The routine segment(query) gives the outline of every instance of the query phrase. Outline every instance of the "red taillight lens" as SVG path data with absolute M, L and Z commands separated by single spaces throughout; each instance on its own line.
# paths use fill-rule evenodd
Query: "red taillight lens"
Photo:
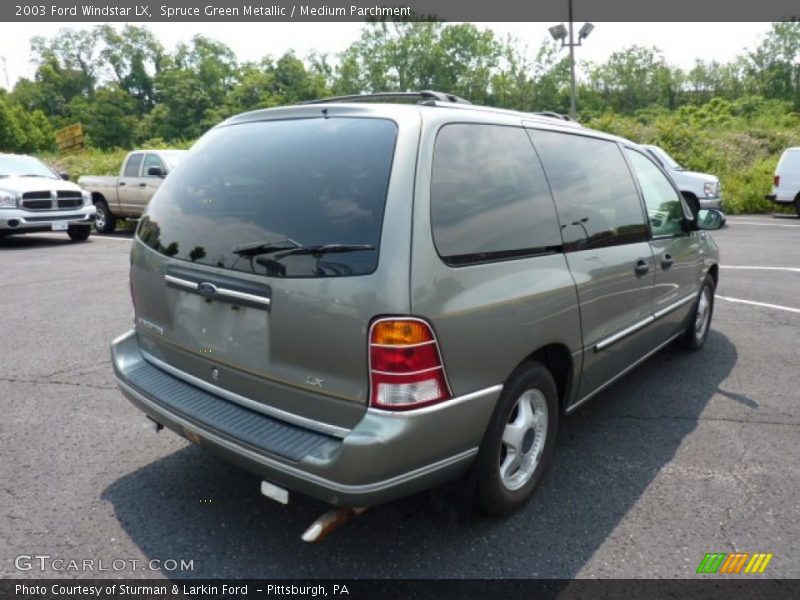
M 774 187 L 779 187 L 780 181 L 780 177 L 779 175 L 775 175 L 773 181 Z
M 435 337 L 429 325 L 419 319 L 384 319 L 373 323 L 370 335 L 370 365 L 371 393 L 370 402 L 373 407 L 391 410 L 407 410 L 439 402 L 451 397 Z

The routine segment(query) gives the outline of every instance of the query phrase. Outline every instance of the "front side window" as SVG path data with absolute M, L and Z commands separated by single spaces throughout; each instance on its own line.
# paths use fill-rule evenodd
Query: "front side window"
M 129 158 L 126 164 L 124 171 L 124 177 L 138 177 L 139 175 L 140 166 L 142 162 L 143 155 L 139 153 L 140 154 L 132 154 Z
M 475 124 L 449 124 L 440 129 L 435 145 L 431 186 L 431 217 L 434 241 L 439 254 L 447 264 L 458 265 L 528 256 L 555 251 L 561 243 L 557 218 L 544 174 L 528 137 L 523 128 Z
M 629 169 L 617 144 L 612 141 L 558 132 L 534 130 L 531 135 L 546 172 L 555 200 L 566 251 L 574 251 L 647 241 L 647 229 L 639 196 Z
M 142 170 L 142 176 L 154 177 L 148 174 L 149 168 L 153 167 L 157 167 L 161 169 L 162 173 L 167 173 L 161 160 L 157 155 L 153 154 L 147 154 L 144 160 L 144 164 Z
M 684 212 L 680 197 L 666 177 L 649 158 L 634 150 L 626 149 L 626 151 L 642 191 L 653 236 L 671 236 L 684 234 Z
M 394 121 L 374 118 L 314 118 L 249 122 L 219 127 L 204 136 L 164 181 L 150 203 L 138 231 L 139 239 L 159 253 L 190 262 L 273 277 L 317 277 L 363 275 L 376 270 L 379 246 L 397 129 Z

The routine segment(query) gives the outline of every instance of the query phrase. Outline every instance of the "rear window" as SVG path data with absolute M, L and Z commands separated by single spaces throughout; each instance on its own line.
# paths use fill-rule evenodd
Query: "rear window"
M 209 132 L 171 173 L 152 200 L 138 230 L 138 237 L 147 245 L 165 255 L 199 264 L 276 277 L 319 277 L 369 274 L 376 269 L 385 202 L 397 130 L 394 122 L 382 119 L 335 118 L 251 122 L 218 128 Z M 242 252 L 242 247 L 252 248 L 264 243 L 263 250 Z M 337 248 L 312 252 L 314 246 L 333 246 Z M 306 249 L 286 254 L 286 250 Z

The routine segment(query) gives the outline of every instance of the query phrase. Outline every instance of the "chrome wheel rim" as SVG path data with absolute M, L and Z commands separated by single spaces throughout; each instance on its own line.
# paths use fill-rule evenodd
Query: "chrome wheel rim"
M 104 210 L 98 206 L 96 208 L 96 215 L 95 219 L 96 227 L 100 228 L 100 229 L 104 228 L 106 223 Z
M 548 419 L 548 411 L 546 399 L 543 393 L 536 388 L 524 392 L 519 398 L 509 414 L 508 420 L 503 432 L 499 462 L 499 474 L 503 486 L 510 491 L 517 491 L 530 481 L 540 461 L 547 437 Z
M 711 306 L 708 288 L 704 288 L 699 299 L 696 313 L 695 324 L 695 335 L 697 340 L 701 340 L 704 336 L 708 328 L 710 320 L 710 308 Z

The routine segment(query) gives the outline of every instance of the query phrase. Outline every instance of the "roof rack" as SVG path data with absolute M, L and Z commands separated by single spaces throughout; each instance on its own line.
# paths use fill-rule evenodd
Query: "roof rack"
M 552 111 L 539 111 L 541 112 L 536 112 L 530 113 L 534 115 L 548 117 L 566 121 L 570 121 L 575 122 L 570 116 L 559 113 Z
M 383 100 L 387 101 L 394 100 L 399 100 L 418 99 L 418 104 L 432 104 L 436 102 L 441 102 L 463 104 L 470 105 L 469 101 L 453 94 L 428 90 L 414 92 L 385 92 L 362 94 L 338 96 L 300 102 L 297 104 L 311 104 L 370 101 Z

